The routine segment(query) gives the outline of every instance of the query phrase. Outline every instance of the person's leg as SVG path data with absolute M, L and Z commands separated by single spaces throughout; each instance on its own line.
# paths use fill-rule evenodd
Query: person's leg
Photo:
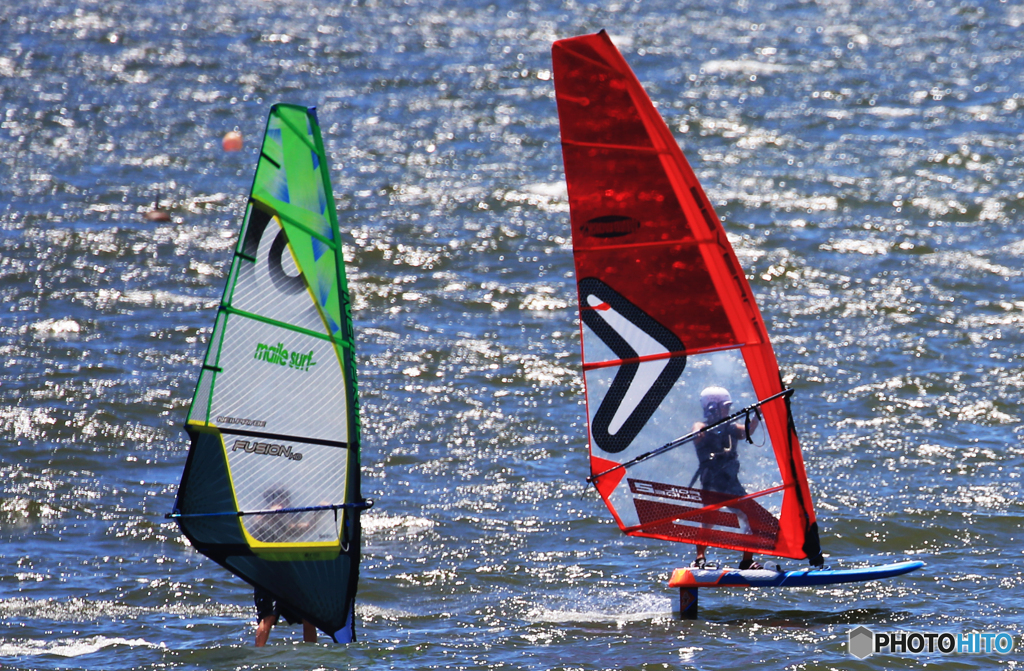
M 277 619 L 277 615 L 271 615 L 266 617 L 261 618 L 257 626 L 255 644 L 256 647 L 262 647 L 266 645 L 272 628 L 276 623 Z
M 744 552 L 742 560 L 739 567 L 742 570 L 758 570 L 763 568 L 761 564 L 753 560 L 753 552 Z
M 317 629 L 313 624 L 303 619 L 303 641 L 309 643 L 316 643 L 318 638 Z

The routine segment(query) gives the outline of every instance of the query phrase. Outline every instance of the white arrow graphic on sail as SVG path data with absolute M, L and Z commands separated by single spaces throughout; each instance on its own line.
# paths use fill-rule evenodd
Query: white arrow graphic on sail
M 619 334 L 633 350 L 638 358 L 654 355 L 665 355 L 669 353 L 665 347 L 639 327 L 593 294 L 587 296 L 587 302 L 615 332 Z M 637 408 L 650 388 L 654 385 L 669 362 L 669 358 L 661 358 L 651 361 L 640 362 L 635 376 L 609 424 L 608 433 L 614 436 Z

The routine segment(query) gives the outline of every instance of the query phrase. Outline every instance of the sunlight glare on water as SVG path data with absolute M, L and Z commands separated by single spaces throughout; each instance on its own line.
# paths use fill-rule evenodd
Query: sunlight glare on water
M 1008 3 L 696 2 L 498 3 L 355 2 L 337 6 L 277 0 L 258 3 L 58 2 L 13 0 L 0 8 L 0 290 L 5 311 L 0 323 L 0 488 L 0 666 L 19 668 L 305 669 L 310 668 L 524 669 L 869 667 L 846 653 L 847 632 L 860 624 L 879 630 L 1020 632 L 1022 411 L 1024 62 L 1019 37 L 1024 11 Z M 688 156 L 726 227 L 759 301 L 793 400 L 829 564 L 851 566 L 909 558 L 928 562 L 924 571 L 883 583 L 788 591 L 702 592 L 702 621 L 676 621 L 668 573 L 692 558 L 692 547 L 624 537 L 584 479 L 588 471 L 573 262 L 550 59 L 551 40 L 604 29 L 612 35 Z M 365 517 L 356 645 L 300 646 L 298 629 L 279 626 L 266 649 L 253 649 L 251 590 L 191 548 L 164 514 L 171 509 L 188 445 L 182 426 L 225 279 L 268 109 L 276 101 L 315 105 L 324 131 L 353 295 L 363 422 L 363 491 L 377 503 Z M 937 654 L 884 658 L 887 669 L 949 663 Z M 960 668 L 988 668 L 1010 657 L 958 655 Z M 221 138 L 236 129 L 245 138 L 241 151 L 224 152 Z M 159 208 L 170 221 L 146 218 Z

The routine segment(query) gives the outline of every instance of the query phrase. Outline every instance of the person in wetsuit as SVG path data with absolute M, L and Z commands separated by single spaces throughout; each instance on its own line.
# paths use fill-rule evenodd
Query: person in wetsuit
M 699 464 L 696 478 L 700 477 L 701 489 L 736 497 L 746 496 L 747 492 L 739 480 L 740 465 L 737 448 L 738 441 L 748 435 L 746 425 L 737 423 L 725 423 L 697 435 L 694 442 Z M 730 413 L 732 403 L 730 394 L 725 388 L 713 386 L 704 389 L 699 396 L 704 415 L 704 421 L 695 423 L 693 431 L 697 432 L 727 417 Z M 762 568 L 760 563 L 753 561 L 752 552 L 745 552 L 739 567 L 741 570 Z M 697 556 L 692 565 L 696 567 L 703 567 L 706 559 L 706 546 L 696 545 Z M 756 417 L 750 424 L 750 431 L 757 429 Z
M 303 642 L 317 642 L 318 637 L 316 628 L 313 624 L 293 613 L 270 592 L 256 585 L 254 589 L 254 602 L 257 614 L 257 627 L 255 637 L 255 647 L 265 647 L 272 629 L 281 617 L 289 624 L 303 623 Z M 295 539 L 293 525 L 289 525 L 275 515 L 256 515 L 250 525 L 253 536 L 259 541 L 268 542 L 283 542 Z M 263 494 L 264 504 L 267 510 L 278 510 L 291 507 L 291 497 L 284 487 L 272 487 Z
M 269 638 L 272 627 L 277 623 L 279 618 L 283 617 L 287 623 L 294 624 L 301 621 L 303 626 L 303 642 L 316 643 L 318 638 L 316 627 L 306 620 L 292 613 L 269 592 L 257 586 L 254 590 L 254 599 L 258 622 L 255 639 L 255 647 L 261 647 L 265 646 Z

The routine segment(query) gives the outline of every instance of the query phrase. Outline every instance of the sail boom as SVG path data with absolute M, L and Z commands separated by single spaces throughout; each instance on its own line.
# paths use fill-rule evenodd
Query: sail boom
M 584 371 L 598 370 L 604 368 L 614 367 L 656 361 L 672 358 L 684 357 L 688 354 L 685 350 L 675 352 L 666 352 L 638 357 L 633 357 L 625 359 L 618 359 L 595 362 L 584 362 L 582 366 Z
M 365 510 L 373 507 L 373 501 L 365 500 L 360 502 L 297 507 L 250 511 L 226 511 L 186 514 L 177 512 L 167 513 L 164 519 L 175 519 L 217 517 L 242 517 L 248 515 L 273 515 L 304 512 L 331 511 L 350 509 L 356 509 Z
M 640 455 L 628 461 L 616 465 L 596 474 L 592 474 L 587 480 L 593 482 L 616 471 L 625 469 L 693 441 L 719 426 L 725 425 L 735 419 L 746 416 L 753 410 L 757 410 L 771 401 L 788 396 L 793 393 L 793 389 L 787 389 L 779 393 L 750 405 L 739 411 L 681 437 L 677 438 L 658 448 Z

